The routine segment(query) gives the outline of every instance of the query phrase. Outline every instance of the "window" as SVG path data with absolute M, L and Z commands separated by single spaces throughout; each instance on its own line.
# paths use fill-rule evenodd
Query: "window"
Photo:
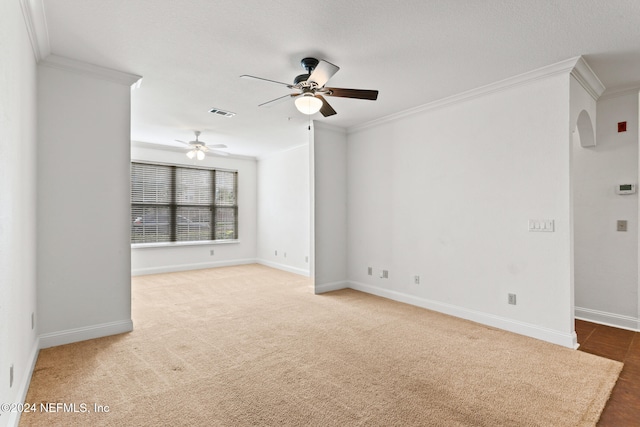
M 237 172 L 134 162 L 131 166 L 131 243 L 190 242 L 196 241 L 231 240 L 238 238 L 237 205 Z

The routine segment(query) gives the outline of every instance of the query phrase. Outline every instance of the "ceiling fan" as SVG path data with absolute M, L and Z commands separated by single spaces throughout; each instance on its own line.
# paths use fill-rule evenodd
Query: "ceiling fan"
M 327 101 L 324 96 L 328 96 L 372 100 L 376 100 L 379 92 L 375 90 L 349 89 L 328 87 L 324 86 L 328 81 L 339 69 L 339 67 L 326 61 L 308 57 L 301 60 L 301 65 L 308 73 L 299 75 L 295 78 L 293 84 L 284 83 L 264 78 L 247 75 L 239 76 L 243 78 L 255 79 L 283 85 L 298 92 L 283 96 L 259 105 L 260 106 L 267 106 L 282 100 L 289 98 L 295 98 L 295 105 L 300 112 L 310 115 L 319 112 L 325 117 L 331 116 L 336 114 L 336 112 Z
M 211 145 L 207 147 L 206 143 L 198 139 L 201 132 L 196 130 L 194 132 L 196 139 L 192 141 L 187 142 L 180 140 L 174 140 L 188 146 L 191 148 L 186 154 L 188 158 L 192 159 L 195 157 L 199 160 L 203 160 L 207 151 L 220 155 L 225 156 L 229 153 L 222 151 L 214 149 L 217 148 L 227 148 L 227 146 L 223 144 L 219 144 Z

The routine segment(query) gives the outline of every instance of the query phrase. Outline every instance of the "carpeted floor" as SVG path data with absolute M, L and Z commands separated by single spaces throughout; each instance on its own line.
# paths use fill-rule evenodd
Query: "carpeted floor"
M 74 404 L 78 412 L 23 413 L 20 426 L 187 426 L 594 426 L 620 371 L 620 363 L 351 290 L 314 296 L 310 279 L 258 265 L 251 265 L 137 277 L 132 280 L 134 332 L 40 351 L 26 402 Z M 95 404 L 109 407 L 108 412 L 95 412 Z

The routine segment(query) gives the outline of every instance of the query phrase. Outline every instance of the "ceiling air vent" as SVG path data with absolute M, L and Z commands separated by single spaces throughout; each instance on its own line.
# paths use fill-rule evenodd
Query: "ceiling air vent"
M 213 108 L 209 110 L 209 112 L 214 114 L 226 117 L 232 117 L 236 115 L 236 113 L 231 112 L 222 110 L 217 108 Z

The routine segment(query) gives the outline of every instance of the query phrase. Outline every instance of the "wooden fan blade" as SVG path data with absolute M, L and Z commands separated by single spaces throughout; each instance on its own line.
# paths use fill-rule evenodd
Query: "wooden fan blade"
M 323 104 L 320 110 L 320 113 L 325 117 L 331 116 L 337 114 L 336 112 L 326 100 L 325 98 L 320 95 L 314 95 L 323 102 Z
M 296 94 L 290 94 L 282 96 L 258 105 L 260 107 L 269 107 L 283 101 L 288 98 L 295 97 L 301 95 L 298 93 Z
M 290 84 L 272 80 L 264 78 L 248 75 L 241 75 L 240 78 L 248 79 L 252 79 L 265 81 L 278 84 L 283 85 L 289 88 L 294 88 L 294 86 Z
M 316 83 L 320 87 L 324 86 L 327 82 L 340 68 L 335 65 L 323 60 L 320 60 L 317 66 L 313 70 L 307 81 L 311 81 Z
M 376 100 L 378 95 L 378 90 L 347 89 L 341 88 L 325 88 L 328 92 L 324 93 L 325 95 L 330 96 L 349 98 L 361 99 L 370 100 Z

